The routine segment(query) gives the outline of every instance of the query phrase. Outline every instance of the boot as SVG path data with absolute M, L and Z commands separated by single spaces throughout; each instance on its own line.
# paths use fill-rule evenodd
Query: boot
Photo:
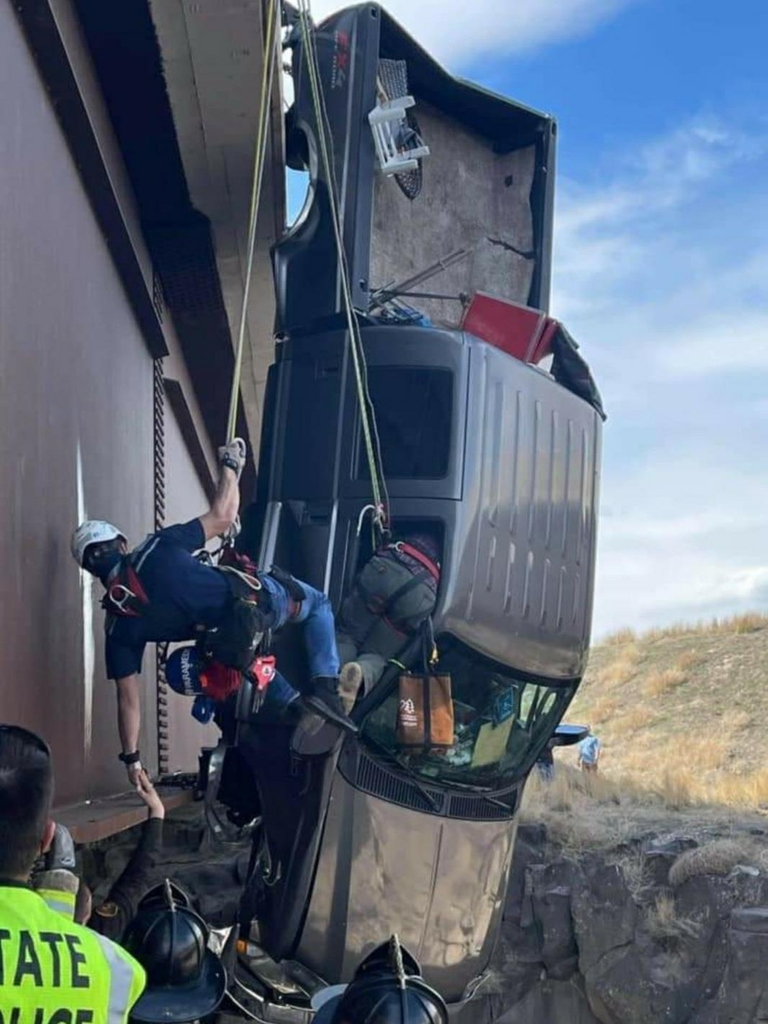
M 339 681 L 337 677 L 314 677 L 313 682 L 313 692 L 311 696 L 304 696 L 302 700 L 307 709 L 339 728 L 355 735 L 358 730 L 356 725 L 347 716 L 343 703 L 338 691 Z
M 356 661 L 352 661 L 345 664 L 341 670 L 339 680 L 339 692 L 347 713 L 351 711 L 354 705 L 363 682 L 363 671 L 361 665 Z
M 338 751 L 342 744 L 345 733 L 336 725 L 307 708 L 303 713 L 293 731 L 290 742 L 290 750 L 299 757 L 309 757 L 326 756 Z

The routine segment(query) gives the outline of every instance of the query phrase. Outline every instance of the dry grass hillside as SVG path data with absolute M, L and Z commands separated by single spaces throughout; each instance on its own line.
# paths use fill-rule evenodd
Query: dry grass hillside
M 654 793 L 670 808 L 706 803 L 768 811 L 768 746 L 764 732 L 768 717 L 768 615 L 751 614 L 692 626 L 681 625 L 637 635 L 629 629 L 613 635 L 592 650 L 589 669 L 566 720 L 590 724 L 603 743 L 601 773 L 627 787 Z M 574 750 L 558 751 L 559 760 L 576 763 Z

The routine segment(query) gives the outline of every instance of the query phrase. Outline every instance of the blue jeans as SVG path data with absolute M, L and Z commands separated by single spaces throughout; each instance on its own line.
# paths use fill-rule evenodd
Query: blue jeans
M 262 584 L 269 593 L 272 602 L 273 620 L 271 627 L 275 632 L 290 621 L 304 624 L 304 638 L 307 651 L 311 677 L 339 677 L 340 664 L 335 635 L 335 621 L 331 606 L 326 595 L 302 581 L 298 581 L 307 596 L 301 603 L 299 614 L 293 620 L 290 615 L 292 602 L 286 588 L 266 573 L 259 576 Z
M 268 685 L 260 711 L 268 714 L 280 712 L 299 696 L 298 692 L 280 672 L 276 672 L 274 677 Z

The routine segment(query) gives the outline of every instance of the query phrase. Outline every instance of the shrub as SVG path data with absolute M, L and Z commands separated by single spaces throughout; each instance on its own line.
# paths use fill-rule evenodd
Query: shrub
M 699 934 L 700 926 L 690 919 L 679 916 L 676 906 L 674 897 L 668 894 L 660 894 L 655 902 L 648 910 L 646 916 L 646 925 L 651 936 L 658 941 L 663 942 L 677 941 L 687 938 L 694 938 Z
M 646 678 L 643 687 L 643 692 L 649 697 L 657 697 L 680 685 L 686 681 L 687 677 L 686 673 L 677 667 L 663 670 L 655 670 L 649 673 Z
M 723 839 L 686 851 L 679 856 L 670 868 L 669 877 L 670 885 L 677 888 L 693 877 L 712 875 L 728 875 L 738 863 L 754 863 L 757 853 L 754 845 L 746 840 Z
M 611 634 L 607 635 L 600 643 L 604 646 L 617 646 L 632 643 L 637 639 L 637 634 L 632 628 L 626 628 L 620 629 Z

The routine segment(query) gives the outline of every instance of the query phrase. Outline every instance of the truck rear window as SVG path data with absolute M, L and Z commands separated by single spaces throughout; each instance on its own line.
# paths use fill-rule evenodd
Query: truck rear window
M 394 479 L 443 479 L 448 472 L 452 433 L 453 375 L 451 370 L 419 367 L 389 366 L 373 366 L 368 368 L 369 394 L 375 411 L 385 476 Z M 369 479 L 367 456 L 361 430 L 358 445 L 356 475 L 357 480 Z

